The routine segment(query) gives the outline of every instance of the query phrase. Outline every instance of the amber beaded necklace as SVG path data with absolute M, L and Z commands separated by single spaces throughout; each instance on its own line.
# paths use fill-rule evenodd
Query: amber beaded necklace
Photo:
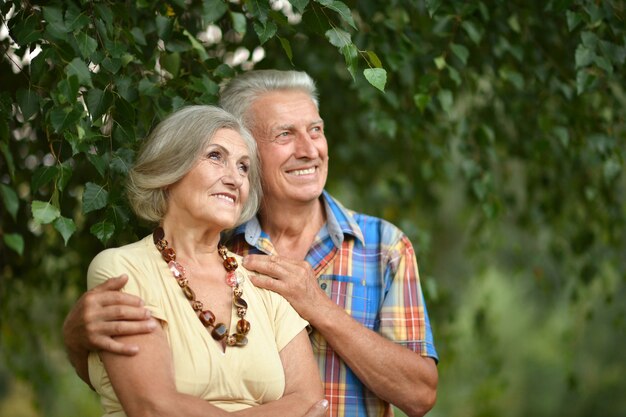
M 218 341 L 224 341 L 226 345 L 242 347 L 246 345 L 248 341 L 246 336 L 250 329 L 250 323 L 244 319 L 248 305 L 242 297 L 243 291 L 240 285 L 244 278 L 235 270 L 239 267 L 235 258 L 227 256 L 227 249 L 221 243 L 218 247 L 218 253 L 224 260 L 223 265 L 227 272 L 226 277 L 226 283 L 233 288 L 233 307 L 237 310 L 237 315 L 240 319 L 237 323 L 236 332 L 228 336 L 228 330 L 223 322 L 215 324 L 216 317 L 213 312 L 207 309 L 203 311 L 203 303 L 197 299 L 193 290 L 189 287 L 185 269 L 176 259 L 176 253 L 174 249 L 169 247 L 162 227 L 157 227 L 153 232 L 153 241 L 172 273 L 174 277 L 202 323 L 206 328 L 211 329 L 211 336 Z

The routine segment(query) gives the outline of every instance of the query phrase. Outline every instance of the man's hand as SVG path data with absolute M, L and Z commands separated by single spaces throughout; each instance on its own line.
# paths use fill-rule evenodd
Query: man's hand
M 319 287 L 311 266 L 305 261 L 296 261 L 274 255 L 247 255 L 243 260 L 243 266 L 250 270 L 266 275 L 262 276 L 252 273 L 251 278 L 252 283 L 256 286 L 270 290 L 282 295 L 305 320 L 311 321 L 314 314 L 319 314 L 319 308 L 324 302 L 329 302 L 329 298 Z
M 123 355 L 135 355 L 138 351 L 138 347 L 134 345 L 125 345 L 115 340 L 115 336 L 146 333 L 150 332 L 156 328 L 157 322 L 151 318 L 150 312 L 143 307 L 143 302 L 140 298 L 119 291 L 126 283 L 128 278 L 125 274 L 115 278 L 112 278 L 88 291 L 80 297 L 66 318 L 63 327 L 63 336 L 69 358 L 77 373 L 85 382 L 89 383 L 87 361 L 88 351 L 104 350 Z

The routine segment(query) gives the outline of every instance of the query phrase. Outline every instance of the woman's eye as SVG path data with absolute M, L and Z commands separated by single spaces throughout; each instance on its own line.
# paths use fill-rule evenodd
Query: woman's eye
M 248 164 L 246 163 L 240 163 L 239 165 L 239 169 L 242 174 L 246 174 L 249 172 L 250 168 Z
M 221 160 L 221 154 L 217 151 L 212 151 L 207 154 L 207 159 L 215 160 L 217 161 Z

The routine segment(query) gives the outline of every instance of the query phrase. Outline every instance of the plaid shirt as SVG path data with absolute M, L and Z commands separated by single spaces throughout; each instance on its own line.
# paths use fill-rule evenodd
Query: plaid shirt
M 420 285 L 417 264 L 411 243 L 401 230 L 384 220 L 348 210 L 326 192 L 321 196 L 325 205 L 327 222 L 317 235 L 305 259 L 312 265 L 320 286 L 330 298 L 364 326 L 399 344 L 423 356 L 433 357 L 438 360 L 426 307 Z M 349 367 L 333 350 L 319 332 L 313 330 L 310 336 L 312 345 L 325 387 L 325 396 L 330 402 L 329 417 L 357 416 L 378 417 L 393 415 L 391 406 L 377 397 L 365 387 Z M 258 219 L 254 218 L 235 230 L 231 238 L 231 249 L 238 254 L 277 254 L 269 236 L 261 230 Z

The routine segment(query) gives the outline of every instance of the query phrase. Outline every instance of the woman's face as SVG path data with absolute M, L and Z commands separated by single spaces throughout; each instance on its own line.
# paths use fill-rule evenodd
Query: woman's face
M 166 216 L 171 216 L 179 221 L 194 221 L 204 226 L 215 227 L 220 231 L 233 227 L 239 218 L 249 194 L 249 183 L 248 174 L 250 163 L 250 157 L 248 149 L 240 134 L 233 130 L 224 128 L 217 131 L 201 158 L 191 170 L 180 180 L 168 188 L 168 208 Z

